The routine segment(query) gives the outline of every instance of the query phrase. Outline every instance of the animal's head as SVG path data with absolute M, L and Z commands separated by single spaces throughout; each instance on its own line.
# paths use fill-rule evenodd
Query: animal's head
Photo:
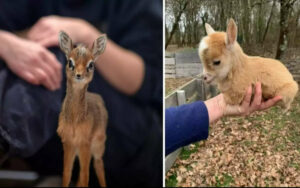
M 66 70 L 67 79 L 71 80 L 72 82 L 85 84 L 89 83 L 92 79 L 94 71 L 95 63 L 96 60 L 99 56 L 104 50 L 106 46 L 106 35 L 102 35 L 94 41 L 93 46 L 91 50 L 86 47 L 83 45 L 78 45 L 78 46 L 74 48 L 71 39 L 65 32 L 61 31 L 59 34 L 59 40 L 60 48 L 65 54 L 67 59 Z
M 227 32 L 216 32 L 209 24 L 205 24 L 206 31 L 208 35 L 203 38 L 200 43 L 199 48 L 199 55 L 201 60 L 203 64 L 203 78 L 205 82 L 211 84 L 215 84 L 225 79 L 226 79 L 232 68 L 234 63 L 234 53 L 240 48 L 237 42 L 237 27 L 233 19 L 230 19 L 227 28 Z

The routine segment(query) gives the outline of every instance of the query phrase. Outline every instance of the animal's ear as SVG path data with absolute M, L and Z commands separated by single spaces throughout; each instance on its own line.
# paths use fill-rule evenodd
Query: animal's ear
M 226 35 L 226 45 L 230 47 L 230 46 L 234 44 L 237 39 L 237 27 L 233 19 L 231 18 L 229 21 L 227 28 Z
M 207 23 L 205 23 L 205 27 L 207 35 L 209 35 L 215 32 L 215 30 L 211 27 L 212 26 Z
M 70 53 L 72 49 L 72 41 L 70 37 L 63 31 L 60 31 L 59 34 L 59 41 L 60 49 L 68 56 Z
M 103 35 L 102 35 L 94 41 L 92 49 L 92 52 L 95 60 L 100 54 L 102 54 L 104 52 L 106 45 L 107 38 L 105 34 Z

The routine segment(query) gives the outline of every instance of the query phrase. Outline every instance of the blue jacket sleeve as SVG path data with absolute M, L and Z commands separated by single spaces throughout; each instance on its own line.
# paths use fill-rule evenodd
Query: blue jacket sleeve
M 206 106 L 202 101 L 192 103 L 176 107 L 173 107 L 166 109 L 165 116 L 165 124 L 166 146 L 166 155 L 167 155 L 180 147 L 187 145 L 196 141 L 201 141 L 199 140 L 207 139 L 208 136 L 209 120 L 208 112 Z

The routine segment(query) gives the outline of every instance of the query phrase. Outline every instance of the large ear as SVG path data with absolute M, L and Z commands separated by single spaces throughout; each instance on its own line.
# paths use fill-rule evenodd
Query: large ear
M 98 56 L 104 52 L 106 45 L 107 38 L 105 34 L 103 35 L 102 35 L 94 41 L 92 49 L 92 54 L 93 52 L 94 59 L 97 59 Z
M 233 19 L 231 18 L 228 24 L 226 34 L 226 45 L 230 47 L 230 46 L 234 44 L 237 39 L 237 27 Z
M 70 37 L 63 31 L 60 31 L 59 34 L 59 41 L 60 49 L 68 56 L 70 53 L 72 49 L 72 41 Z
M 205 23 L 205 27 L 207 35 L 209 35 L 215 32 L 215 30 L 207 23 Z

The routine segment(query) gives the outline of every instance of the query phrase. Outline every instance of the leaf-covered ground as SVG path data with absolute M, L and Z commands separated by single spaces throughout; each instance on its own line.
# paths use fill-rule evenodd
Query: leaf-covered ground
M 166 186 L 218 186 L 216 187 L 230 186 L 300 186 L 300 95 L 295 100 L 289 113 L 283 115 L 280 107 L 273 107 L 267 111 L 254 113 L 247 117 L 223 118 L 214 124 L 210 125 L 210 132 L 207 140 L 192 144 L 183 149 L 180 155 L 171 169 L 166 173 Z

